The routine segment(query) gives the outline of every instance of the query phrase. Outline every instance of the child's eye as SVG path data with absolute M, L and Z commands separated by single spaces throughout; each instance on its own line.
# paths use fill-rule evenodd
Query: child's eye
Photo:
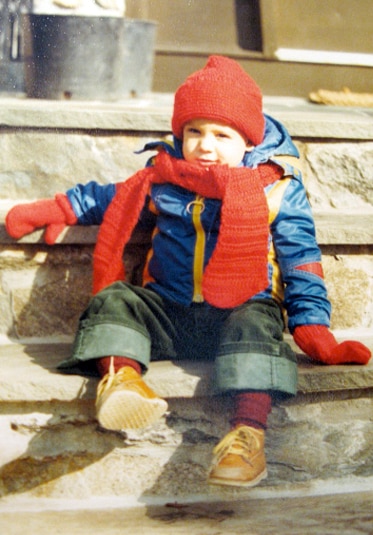
M 197 128 L 191 127 L 190 126 L 187 130 L 188 133 L 193 134 L 199 134 L 200 132 Z

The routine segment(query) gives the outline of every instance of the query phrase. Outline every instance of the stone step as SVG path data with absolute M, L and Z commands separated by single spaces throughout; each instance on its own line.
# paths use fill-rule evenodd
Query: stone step
M 373 516 L 372 507 L 373 491 L 340 493 L 329 495 L 283 497 L 276 495 L 259 500 L 254 490 L 253 495 L 245 500 L 189 503 L 172 501 L 158 505 L 146 505 L 142 507 L 130 508 L 121 500 L 115 502 L 102 499 L 94 500 L 86 509 L 77 507 L 76 503 L 65 503 L 52 506 L 43 502 L 30 510 L 23 503 L 11 508 L 6 504 L 0 504 L 2 534 L 23 535 L 27 533 L 36 533 L 40 535 L 50 535 L 52 526 L 55 534 L 90 535 L 101 532 L 107 535 L 121 535 L 125 534 L 138 535 L 184 535 L 189 532 L 198 535 L 274 535 L 370 535 L 372 531 Z
M 349 212 L 341 213 L 321 211 L 314 210 L 314 216 L 318 243 L 322 246 L 329 245 L 373 245 L 373 213 L 367 213 Z M 0 244 L 44 244 L 44 229 L 37 230 L 16 241 L 7 234 L 4 223 L 6 214 L 12 206 L 21 202 L 26 202 L 25 200 L 19 201 L 0 200 Z M 61 234 L 58 239 L 58 244 L 71 245 L 95 245 L 99 227 L 95 226 L 75 226 L 73 227 L 67 227 Z M 149 240 L 148 235 L 138 232 L 134 237 L 135 243 L 142 244 Z
M 120 181 L 141 167 L 148 155 L 134 156 L 132 152 L 169 131 L 172 103 L 171 95 L 113 105 L 9 100 L 0 103 L 3 190 L 0 211 L 1 286 L 0 309 L 0 335 L 17 335 L 18 341 L 6 339 L 0 347 L 1 376 L 0 385 L 0 525 L 3 533 L 40 532 L 53 525 L 56 533 L 85 533 L 103 529 L 107 533 L 184 533 L 190 530 L 196 533 L 331 533 L 371 533 L 371 491 L 373 487 L 372 433 L 372 366 L 317 367 L 303 356 L 299 356 L 299 393 L 293 400 L 277 401 L 270 416 L 266 442 L 269 477 L 257 488 L 245 491 L 208 486 L 205 481 L 213 447 L 226 431 L 231 401 L 212 397 L 209 385 L 211 366 L 205 363 L 153 363 L 146 379 L 169 403 L 169 411 L 158 425 L 140 432 L 110 432 L 99 428 L 95 419 L 94 402 L 97 379 L 58 374 L 54 366 L 68 354 L 77 319 L 90 293 L 91 255 L 98 228 L 68 228 L 56 248 L 43 245 L 41 230 L 15 243 L 4 232 L 3 218 L 12 200 L 50 197 L 80 181 Z M 340 338 L 360 339 L 372 348 L 372 228 L 371 192 L 368 179 L 361 174 L 361 165 L 368 169 L 373 124 L 369 110 L 341 110 L 312 106 L 298 100 L 265 99 L 266 111 L 287 125 L 301 153 L 305 179 L 315 213 L 318 240 L 323 251 L 325 274 L 333 306 L 334 328 L 351 330 L 338 332 Z M 330 188 L 330 177 L 339 177 Z
M 129 503 L 138 505 L 147 501 L 207 501 L 247 499 L 254 491 L 214 487 L 205 483 L 213 447 L 226 432 L 231 403 L 229 399 L 213 397 L 210 390 L 211 364 L 169 361 L 153 363 L 146 377 L 147 383 L 169 401 L 169 411 L 157 425 L 141 431 L 110 432 L 99 427 L 95 419 L 94 402 L 97 379 L 58 374 L 55 365 L 69 353 L 69 343 L 24 343 L 0 345 L 2 372 L 0 387 L 1 466 L 0 475 L 0 495 L 9 502 L 22 498 L 37 502 L 41 499 L 78 501 L 117 498 Z M 266 446 L 269 476 L 261 485 L 259 491 L 287 492 L 296 489 L 309 493 L 335 482 L 334 487 L 342 486 L 347 481 L 349 490 L 366 490 L 373 477 L 373 464 L 371 459 L 373 366 L 316 366 L 300 354 L 299 359 L 299 393 L 294 399 L 276 402 L 270 415 Z M 373 337 L 368 333 L 360 333 L 359 339 L 373 349 Z M 355 340 L 357 333 L 349 333 Z
M 56 368 L 59 362 L 70 355 L 71 344 L 66 340 L 62 342 L 42 340 L 38 343 L 34 339 L 26 340 L 22 343 L 8 343 L 5 338 L 0 345 L 0 360 L 2 364 L 2 375 L 0 385 L 0 403 L 27 402 L 45 402 L 53 399 L 64 403 L 80 399 L 93 402 L 95 398 L 97 379 L 76 375 L 61 374 Z M 210 362 L 174 361 L 165 361 L 151 362 L 150 368 L 146 376 L 147 383 L 158 392 L 162 398 L 175 398 L 212 397 L 210 381 L 213 366 Z M 339 366 L 317 365 L 300 352 L 290 335 L 285 334 L 285 339 L 298 354 L 299 366 L 299 374 L 298 391 L 303 394 L 307 394 L 345 390 L 362 390 L 373 386 L 373 361 L 366 366 L 351 365 Z M 350 339 L 359 340 L 373 350 L 373 334 L 367 330 L 334 333 L 339 341 Z

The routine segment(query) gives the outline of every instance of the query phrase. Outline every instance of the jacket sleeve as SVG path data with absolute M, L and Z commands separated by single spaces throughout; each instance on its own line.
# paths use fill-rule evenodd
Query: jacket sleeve
M 316 241 L 314 221 L 304 186 L 300 178 L 291 178 L 282 198 L 278 213 L 272 224 L 271 229 L 277 260 L 279 264 L 284 285 L 284 304 L 288 317 L 288 326 L 291 333 L 297 325 L 319 324 L 329 326 L 331 308 L 323 278 L 321 262 L 321 252 Z
M 103 185 L 91 181 L 85 185 L 79 184 L 68 190 L 66 193 L 75 214 L 78 220 L 76 224 L 85 225 L 99 225 L 102 223 L 106 210 L 114 197 L 118 187 L 122 183 Z M 155 215 L 149 209 L 149 205 L 150 197 L 148 196 L 145 203 L 139 218 L 139 228 L 146 230 L 154 228 L 155 222 Z
M 78 220 L 78 224 L 83 225 L 99 225 L 102 223 L 103 217 L 107 208 L 114 196 L 116 191 L 116 185 L 114 184 L 101 185 L 93 181 L 91 181 L 85 185 L 79 184 L 70 189 L 66 192 L 74 212 Z

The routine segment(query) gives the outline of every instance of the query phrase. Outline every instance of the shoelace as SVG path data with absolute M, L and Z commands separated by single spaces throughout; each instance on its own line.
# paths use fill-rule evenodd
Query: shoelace
M 213 452 L 216 458 L 216 464 L 218 464 L 223 457 L 229 454 L 240 455 L 247 463 L 251 464 L 250 454 L 259 449 L 260 445 L 259 441 L 255 435 L 248 430 L 243 428 L 239 428 L 227 434 L 215 448 Z
M 114 365 L 114 359 L 113 355 L 110 359 L 109 371 L 107 375 L 101 381 L 98 386 L 97 397 L 104 393 L 103 392 L 111 387 L 117 375 L 115 372 Z

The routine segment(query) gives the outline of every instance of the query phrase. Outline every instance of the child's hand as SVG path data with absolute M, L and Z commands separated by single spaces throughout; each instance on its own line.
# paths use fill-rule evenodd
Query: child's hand
M 359 342 L 353 341 L 345 341 L 339 344 L 334 336 L 325 325 L 303 325 L 295 328 L 293 335 L 294 340 L 299 347 L 309 356 L 314 359 L 323 363 L 332 365 L 343 364 L 367 364 L 371 357 L 371 352 L 368 347 Z
M 16 205 L 8 212 L 5 222 L 7 232 L 13 238 L 18 239 L 25 235 L 30 233 L 39 228 L 46 227 L 44 239 L 46 243 L 51 245 L 55 243 L 58 237 L 67 225 L 71 225 L 76 224 L 77 220 L 76 216 L 66 195 L 62 194 L 57 194 L 54 199 L 41 200 L 30 203 Z

